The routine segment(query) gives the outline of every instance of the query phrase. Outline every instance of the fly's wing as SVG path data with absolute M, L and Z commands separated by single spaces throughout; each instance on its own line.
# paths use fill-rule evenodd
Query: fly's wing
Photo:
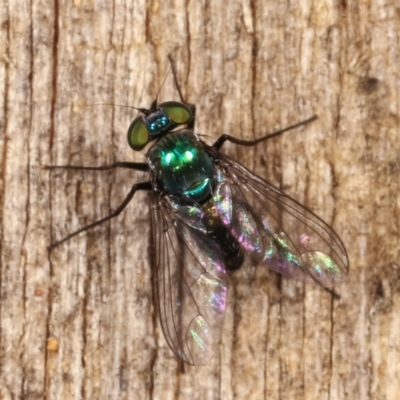
M 176 355 L 188 364 L 201 365 L 207 363 L 214 353 L 216 345 L 219 343 L 226 304 L 227 288 L 227 279 L 223 259 L 216 243 L 211 239 L 207 235 L 201 219 L 202 215 L 201 210 L 195 207 L 173 206 L 168 199 L 159 197 L 154 193 L 152 203 L 153 244 L 156 276 L 156 284 L 161 325 L 167 342 Z
M 248 253 L 277 272 L 288 277 L 305 280 L 313 280 L 324 286 L 328 287 L 343 282 L 348 274 L 348 258 L 346 250 L 342 242 L 333 229 L 312 212 L 266 181 L 260 178 L 241 165 L 224 155 L 220 155 L 219 167 L 222 178 L 216 189 L 214 200 L 222 220 L 230 226 L 230 230 Z

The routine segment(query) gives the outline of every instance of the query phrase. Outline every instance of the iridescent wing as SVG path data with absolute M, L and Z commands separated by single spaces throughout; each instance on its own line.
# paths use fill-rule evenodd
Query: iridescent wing
M 231 231 L 250 256 L 277 272 L 285 276 L 303 280 L 312 280 L 324 286 L 329 287 L 342 282 L 347 278 L 349 266 L 347 252 L 341 240 L 331 227 L 312 212 L 265 180 L 260 178 L 241 165 L 223 154 L 219 155 L 220 182 L 216 188 L 214 198 L 221 217 L 229 227 Z
M 227 288 L 227 279 L 223 259 L 216 243 L 211 239 L 207 235 L 201 219 L 201 211 L 195 207 L 174 205 L 170 199 L 153 194 L 152 199 L 152 220 L 154 257 L 156 276 L 156 287 L 161 324 L 167 342 L 176 355 L 188 364 L 201 365 L 207 363 L 214 353 L 216 347 L 219 343 L 226 304 Z

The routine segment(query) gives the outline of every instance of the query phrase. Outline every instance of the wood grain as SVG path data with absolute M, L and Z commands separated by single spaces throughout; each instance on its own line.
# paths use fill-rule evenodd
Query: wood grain
M 20 1 L 0 1 L 0 399 L 397 399 L 400 392 L 400 155 L 399 128 L 400 90 L 400 10 L 397 1 L 234 1 L 216 2 L 176 1 Z M 318 113 L 319 121 L 251 150 L 228 145 L 226 152 L 316 212 L 338 232 L 347 247 L 351 264 L 348 282 L 337 289 L 342 299 L 334 300 L 318 286 L 284 279 L 264 269 L 242 270 L 233 276 L 220 353 L 206 367 L 182 369 L 163 338 L 153 300 L 150 263 L 148 198 L 140 193 L 121 216 L 48 252 L 47 245 L 85 224 L 105 216 L 120 203 L 133 183 L 144 179 L 141 173 L 122 171 L 104 173 L 44 170 L 46 164 L 104 165 L 115 160 L 142 161 L 145 155 L 131 152 L 126 142 L 126 130 L 137 111 L 116 105 L 148 107 L 167 76 L 159 96 L 161 100 L 178 99 L 169 70 L 168 53 L 176 60 L 180 81 L 187 100 L 197 105 L 196 131 L 216 138 L 223 132 L 250 140 Z

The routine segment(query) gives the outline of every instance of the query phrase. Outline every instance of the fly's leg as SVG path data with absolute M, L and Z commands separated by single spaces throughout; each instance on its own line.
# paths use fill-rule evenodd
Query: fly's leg
M 107 165 L 100 166 L 94 167 L 81 166 L 65 165 L 53 165 L 45 166 L 45 169 L 51 170 L 58 169 L 85 170 L 89 170 L 106 171 L 111 170 L 117 168 L 124 168 L 136 170 L 145 172 L 149 171 L 149 165 L 146 163 L 122 162 L 115 162 L 115 163 Z
M 192 113 L 193 117 L 190 123 L 188 125 L 187 123 L 187 128 L 191 130 L 194 130 L 196 111 L 196 106 L 186 101 L 185 100 L 182 94 L 180 86 L 177 78 L 177 74 L 174 61 L 171 55 L 168 55 L 168 59 L 169 59 L 174 80 L 175 86 L 178 92 L 181 102 L 189 107 Z
M 280 135 L 283 133 L 299 127 L 307 124 L 319 118 L 315 115 L 308 119 L 295 124 L 283 129 L 277 131 L 255 140 L 244 140 L 236 138 L 227 134 L 223 134 L 216 140 L 212 146 L 212 148 L 219 150 L 226 141 L 236 144 L 244 146 L 253 146 L 259 143 L 272 138 Z
M 147 163 L 119 162 L 115 162 L 115 163 L 107 165 L 93 167 L 89 166 L 60 165 L 51 165 L 45 166 L 45 169 L 50 170 L 60 169 L 79 170 L 106 171 L 112 170 L 116 168 L 124 168 L 147 172 L 150 169 Z M 146 190 L 146 186 L 145 188 L 140 187 L 141 184 L 135 184 L 132 188 L 125 200 L 121 205 L 114 213 L 107 217 L 97 221 L 74 232 L 68 235 L 64 238 L 56 242 L 52 243 L 49 247 L 49 250 L 57 246 L 70 239 L 76 235 L 91 228 L 100 224 L 116 216 L 123 210 L 132 198 L 136 190 Z M 150 189 L 151 191 L 151 186 L 150 182 L 146 182 L 143 184 L 150 184 Z
M 49 246 L 49 250 L 50 250 L 77 235 L 82 232 L 86 231 L 107 221 L 117 216 L 122 212 L 132 199 L 135 193 L 140 190 L 144 190 L 151 191 L 153 188 L 151 182 L 142 182 L 134 184 L 125 199 L 115 211 L 111 214 L 101 219 L 81 228 L 78 230 L 68 235 L 62 239 L 58 241 L 53 243 Z

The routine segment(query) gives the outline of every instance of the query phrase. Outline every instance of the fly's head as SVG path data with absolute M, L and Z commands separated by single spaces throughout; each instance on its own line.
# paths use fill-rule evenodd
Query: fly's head
M 149 142 L 160 138 L 177 127 L 183 125 L 189 126 L 194 120 L 194 106 L 190 106 L 181 102 L 170 101 L 162 103 L 159 106 L 156 99 L 149 109 L 140 108 L 138 109 L 142 114 L 133 120 L 128 130 L 128 142 L 131 148 L 136 151 L 142 150 Z

